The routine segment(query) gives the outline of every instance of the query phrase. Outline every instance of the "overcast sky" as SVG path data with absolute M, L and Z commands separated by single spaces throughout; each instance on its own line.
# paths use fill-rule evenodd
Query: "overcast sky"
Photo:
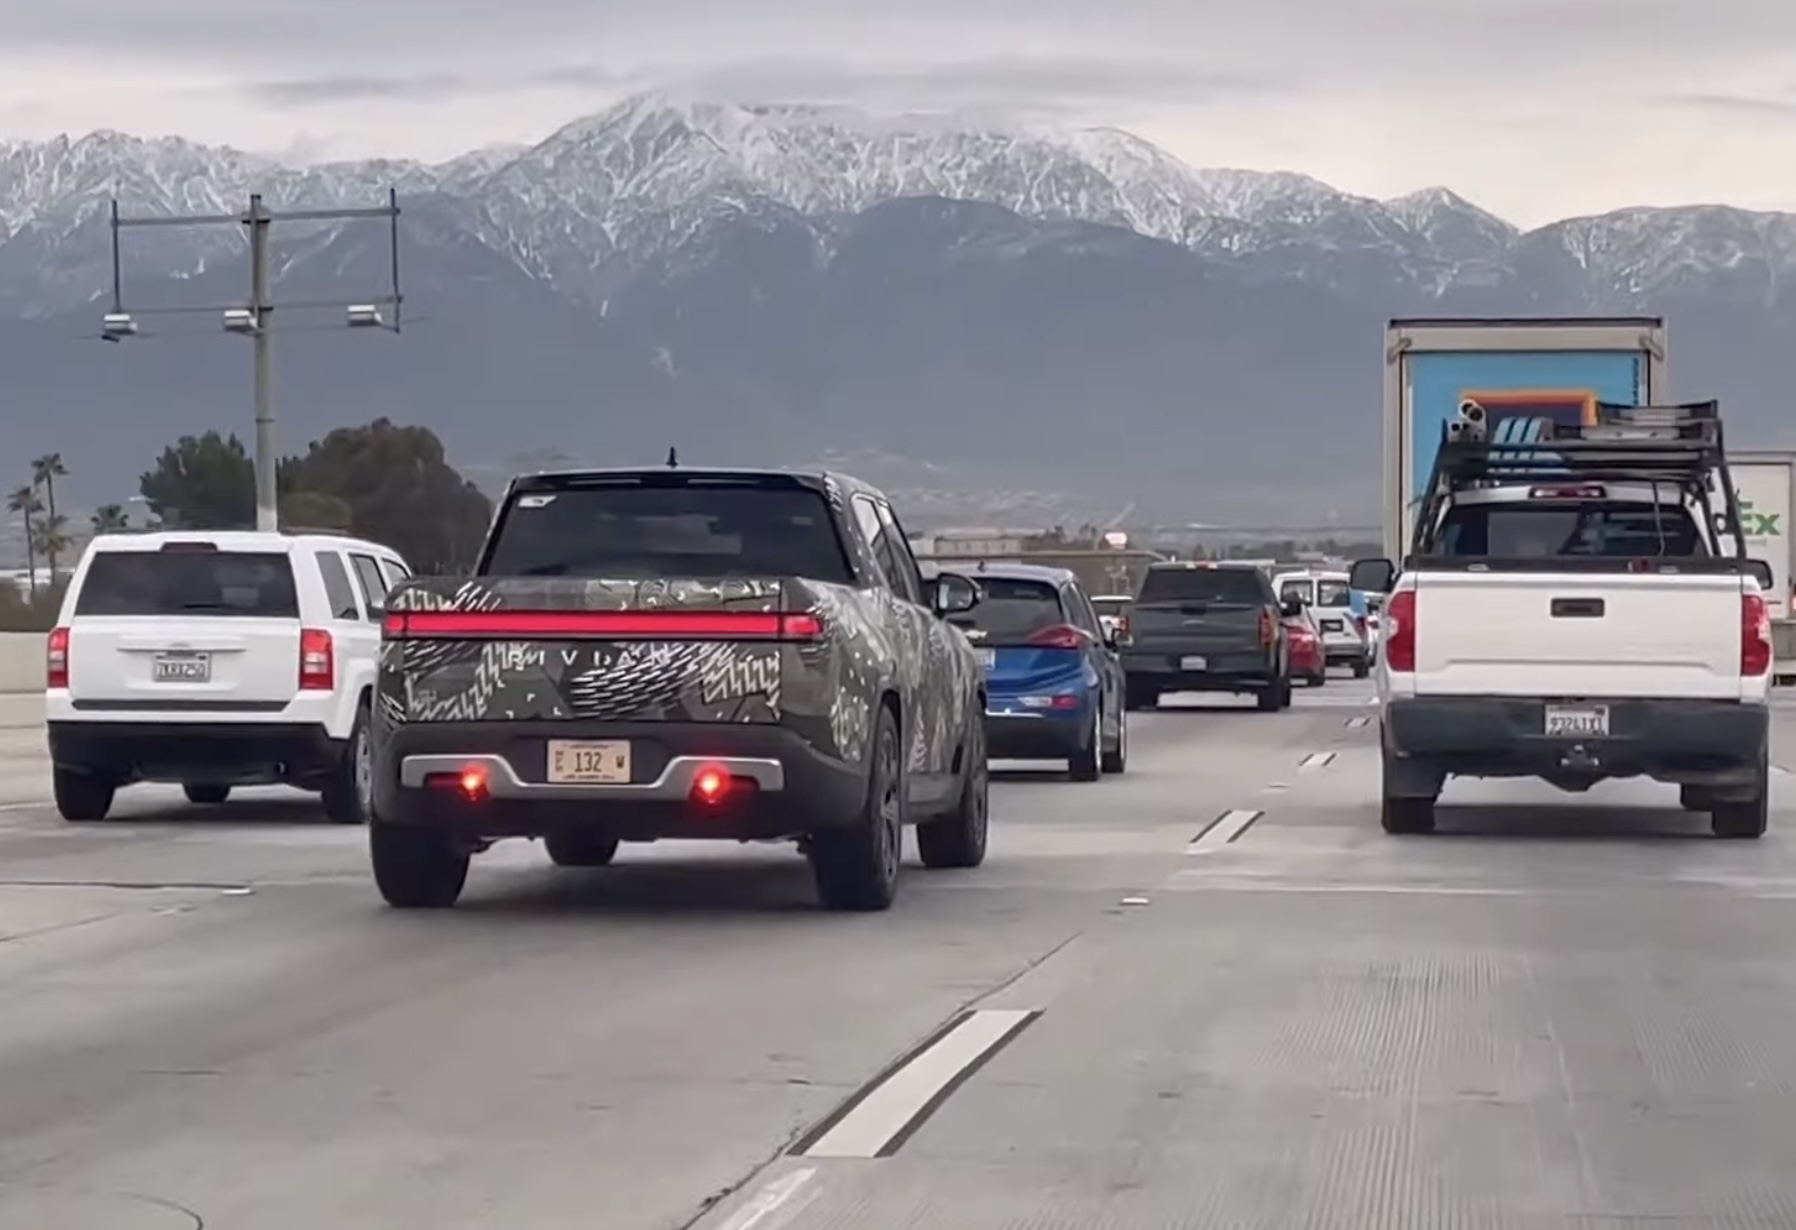
M 1118 125 L 1155 141 L 1195 165 L 1304 170 L 1349 191 L 1384 197 L 1439 182 L 1524 225 L 1623 205 L 1719 201 L 1796 210 L 1796 0 L 621 0 L 0 0 L 0 137 L 38 138 L 108 126 L 146 135 L 173 133 L 304 160 L 380 153 L 437 158 L 490 142 L 534 139 L 635 89 L 662 85 L 739 101 L 845 101 L 877 108 L 998 108 L 1060 121 Z

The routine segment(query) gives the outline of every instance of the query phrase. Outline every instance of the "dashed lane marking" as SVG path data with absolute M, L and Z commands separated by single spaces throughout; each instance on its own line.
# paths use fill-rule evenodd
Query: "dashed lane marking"
M 1300 769 L 1316 769 L 1324 767 L 1333 762 L 1337 753 L 1330 751 L 1313 753 L 1305 757 L 1299 764 Z
M 1187 851 L 1194 854 L 1205 853 L 1235 842 L 1264 814 L 1262 810 L 1234 809 L 1222 813 L 1188 843 Z
M 792 1149 L 793 1155 L 811 1158 L 879 1158 L 892 1156 L 958 1088 L 1040 1014 L 1039 1010 L 979 1010 L 965 1012 L 870 1083 Z
M 1369 716 L 1365 715 L 1360 715 L 1348 719 L 1345 724 L 1348 728 L 1357 729 L 1366 726 L 1370 720 Z

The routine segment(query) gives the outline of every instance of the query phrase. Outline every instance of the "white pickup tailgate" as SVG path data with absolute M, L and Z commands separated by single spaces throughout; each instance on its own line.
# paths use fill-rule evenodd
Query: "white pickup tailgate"
M 1595 575 L 1428 571 L 1416 573 L 1416 694 L 1421 695 L 1498 695 L 1587 698 L 1628 697 L 1740 699 L 1741 599 L 1746 579 L 1736 576 L 1659 573 Z M 1553 605 L 1559 599 L 1602 601 L 1601 616 L 1554 616 Z

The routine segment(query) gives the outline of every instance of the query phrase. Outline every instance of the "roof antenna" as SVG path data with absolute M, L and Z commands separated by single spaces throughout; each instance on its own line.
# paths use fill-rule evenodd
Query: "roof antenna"
M 678 467 L 677 449 L 674 447 L 670 447 L 665 465 L 670 469 L 674 469 Z

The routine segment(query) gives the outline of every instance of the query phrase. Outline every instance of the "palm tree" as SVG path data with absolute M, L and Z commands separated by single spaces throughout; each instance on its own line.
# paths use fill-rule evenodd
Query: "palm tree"
M 9 511 L 21 514 L 24 523 L 28 573 L 28 586 L 31 594 L 34 598 L 37 592 L 35 567 L 38 536 L 37 515 L 45 510 L 33 485 L 20 487 L 9 495 L 7 505 Z
M 112 503 L 98 507 L 91 515 L 90 519 L 94 533 L 99 534 L 123 531 L 129 528 L 129 516 L 120 504 Z
M 32 461 L 33 485 L 44 487 L 48 523 L 53 529 L 45 535 L 44 546 L 51 582 L 54 586 L 58 571 L 58 556 L 67 543 L 66 538 L 61 532 L 54 490 L 55 479 L 68 474 L 60 454 L 53 451 Z

